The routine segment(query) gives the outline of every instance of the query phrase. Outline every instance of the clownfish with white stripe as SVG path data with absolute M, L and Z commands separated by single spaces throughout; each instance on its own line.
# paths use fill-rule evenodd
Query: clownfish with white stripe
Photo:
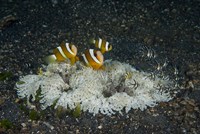
M 80 57 L 80 61 L 83 61 L 85 65 L 94 69 L 95 70 L 104 69 L 103 62 L 104 62 L 104 58 L 102 53 L 100 53 L 102 52 L 97 50 L 91 49 L 87 50 L 86 50 L 84 54 L 83 52 L 81 59 Z
M 99 38 L 97 39 L 91 39 L 90 42 L 91 43 L 95 45 L 95 47 L 100 49 L 102 54 L 104 54 L 104 53 L 112 50 L 112 46 L 109 42 L 104 39 Z
M 77 49 L 75 45 L 71 43 L 62 42 L 61 45 L 53 50 L 53 54 L 49 56 L 45 57 L 44 61 L 45 60 L 48 63 L 52 63 L 57 61 L 58 62 L 63 62 L 67 60 L 68 58 L 70 61 L 71 65 L 74 65 L 75 62 L 79 60 L 79 58 L 77 56 Z

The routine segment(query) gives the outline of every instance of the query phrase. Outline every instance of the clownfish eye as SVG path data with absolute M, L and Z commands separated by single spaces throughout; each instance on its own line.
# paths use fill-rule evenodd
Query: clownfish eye
M 71 44 L 69 47 L 70 49 L 74 54 L 75 56 L 77 53 L 77 49 L 75 45 Z
M 108 49 L 111 50 L 112 49 L 112 45 L 110 44 L 109 43 Z
M 97 57 L 97 53 L 95 52 L 94 51 L 94 56 Z
M 74 47 L 74 45 L 72 44 L 70 44 L 69 47 L 72 51 Z

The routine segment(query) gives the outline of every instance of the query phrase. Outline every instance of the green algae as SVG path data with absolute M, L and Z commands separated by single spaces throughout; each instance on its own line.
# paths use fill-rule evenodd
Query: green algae
M 78 118 L 76 117 L 80 117 L 81 113 L 81 106 L 79 102 L 76 107 L 73 111 L 72 113 L 73 117 Z
M 27 111 L 29 111 L 26 107 L 25 105 L 21 104 L 19 106 L 20 110 L 24 112 L 26 114 L 30 113 Z
M 53 103 L 51 107 L 54 108 L 56 105 L 59 99 L 56 99 Z
M 32 120 L 39 120 L 41 118 L 41 114 L 35 110 L 31 109 L 29 112 L 29 118 Z
M 42 96 L 41 92 L 41 88 L 40 88 L 36 91 L 35 102 L 39 102 L 41 99 L 41 94 Z
M 4 98 L 0 98 L 0 106 L 4 104 L 5 100 Z
M 45 115 L 45 111 L 37 111 L 33 109 L 29 110 L 31 109 L 27 108 L 24 104 L 21 104 L 19 107 L 21 111 L 23 111 L 25 114 L 26 115 L 30 118 L 29 119 L 33 120 L 37 120 L 42 119 Z
M 73 109 L 68 109 L 64 108 L 61 106 L 57 106 L 55 114 L 58 118 L 62 118 L 67 115 L 71 116 L 72 117 L 77 118 L 81 116 L 82 111 L 81 110 L 81 106 L 79 102 L 76 107 L 74 108 L 76 109 L 71 110 Z
M 55 114 L 55 116 L 61 119 L 62 118 L 66 115 L 70 113 L 70 110 L 66 109 L 61 106 L 57 106 Z
M 0 74 L 0 81 L 6 80 L 7 79 L 11 77 L 12 77 L 13 73 L 12 75 L 12 72 L 6 71 L 1 73 Z
M 6 130 L 9 129 L 13 128 L 13 123 L 7 119 L 4 119 L 0 121 L 0 127 L 6 129 Z
M 24 81 L 19 81 L 15 84 L 20 85 L 21 85 L 25 83 Z

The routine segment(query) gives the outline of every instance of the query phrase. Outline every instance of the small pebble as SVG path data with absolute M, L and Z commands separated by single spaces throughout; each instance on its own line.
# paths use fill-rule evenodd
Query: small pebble
M 97 129 L 102 129 L 102 125 L 101 125 L 97 127 L 99 128 Z
M 23 127 L 26 127 L 26 124 L 25 123 L 21 123 L 22 128 Z
M 47 122 L 43 122 L 43 124 L 44 124 L 49 128 L 52 130 L 55 128 Z

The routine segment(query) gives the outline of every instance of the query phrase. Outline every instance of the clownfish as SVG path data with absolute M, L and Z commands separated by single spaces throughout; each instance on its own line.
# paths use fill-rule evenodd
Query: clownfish
M 70 61 L 72 66 L 77 60 L 78 62 L 79 58 L 75 55 L 77 55 L 77 49 L 75 45 L 71 43 L 62 42 L 60 46 L 59 46 L 53 50 L 53 54 L 49 56 L 45 57 L 45 61 L 48 63 L 57 62 L 55 61 L 59 62 L 63 62 L 67 60 L 68 58 Z
M 85 53 L 82 54 L 82 60 L 86 66 L 90 67 L 96 70 L 105 68 L 103 66 L 103 64 L 104 58 L 102 53 L 100 53 L 102 52 L 97 50 L 91 49 L 87 50 L 86 49 Z
M 97 39 L 91 39 L 90 42 L 95 45 L 95 47 L 100 49 L 103 55 L 105 52 L 111 51 L 109 50 L 112 50 L 112 45 L 110 43 L 103 39 L 99 38 Z

